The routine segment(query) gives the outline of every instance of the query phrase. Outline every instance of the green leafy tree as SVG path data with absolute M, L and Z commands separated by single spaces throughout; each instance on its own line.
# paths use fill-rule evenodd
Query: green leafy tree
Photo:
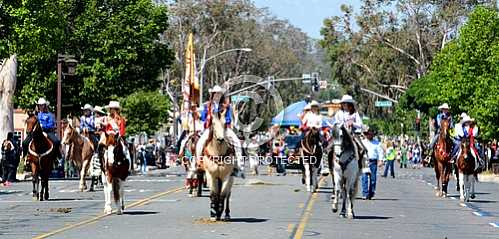
M 466 112 L 477 120 L 482 135 L 486 140 L 499 136 L 499 19 L 499 15 L 496 10 L 482 7 L 478 7 L 469 17 L 468 21 L 460 30 L 458 38 L 449 43 L 435 58 L 430 68 L 430 72 L 423 78 L 414 82 L 401 101 L 402 105 L 407 108 L 417 108 L 434 114 L 436 111 L 435 107 L 443 102 L 448 102 L 455 116 L 462 112 Z
M 138 91 L 121 100 L 123 107 L 123 113 L 127 121 L 127 133 L 132 135 L 137 133 L 144 132 L 151 135 L 159 129 L 163 123 L 166 123 L 169 107 L 170 109 L 170 103 L 167 96 L 161 94 L 157 91 Z
M 19 59 L 18 84 L 19 92 L 16 96 L 17 107 L 28 108 L 32 106 L 37 97 L 44 96 L 55 103 L 56 89 L 56 67 L 58 53 L 75 55 L 79 62 L 76 76 L 63 79 L 63 105 L 73 105 L 73 111 L 84 103 L 103 104 L 109 100 L 125 96 L 138 90 L 153 90 L 159 88 L 162 80 L 157 77 L 160 70 L 171 63 L 173 56 L 167 43 L 159 41 L 159 34 L 167 30 L 168 24 L 167 6 L 158 5 L 149 0 L 132 0 L 128 1 L 114 0 L 105 1 L 95 0 L 36 0 L 32 1 L 8 1 L 0 3 L 0 16 L 2 17 L 0 25 L 0 58 L 12 53 L 17 53 Z

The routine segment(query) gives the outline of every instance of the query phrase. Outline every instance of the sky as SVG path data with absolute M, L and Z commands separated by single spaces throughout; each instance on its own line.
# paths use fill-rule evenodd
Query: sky
M 337 16 L 341 15 L 340 6 L 343 4 L 352 5 L 357 12 L 360 6 L 360 0 L 281 0 L 253 0 L 256 6 L 261 8 L 266 7 L 269 9 L 272 14 L 282 19 L 288 19 L 292 25 L 300 28 L 311 37 L 317 39 L 321 38 L 320 31 L 324 19 L 331 16 Z

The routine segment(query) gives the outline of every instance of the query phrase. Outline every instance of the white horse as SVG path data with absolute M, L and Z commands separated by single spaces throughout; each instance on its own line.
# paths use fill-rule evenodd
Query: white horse
M 335 139 L 334 143 L 341 146 L 341 152 L 338 152 L 338 147 L 333 147 L 334 152 L 329 154 L 329 157 L 333 157 L 333 160 L 329 160 L 334 164 L 330 166 L 333 170 L 333 175 L 334 185 L 333 189 L 334 197 L 332 204 L 332 210 L 335 214 L 338 210 L 338 201 L 341 193 L 343 200 L 342 208 L 340 216 L 352 219 L 355 217 L 353 209 L 353 204 L 357 192 L 361 166 L 361 154 L 360 156 L 358 147 L 354 142 L 353 137 L 343 125 L 340 129 L 334 128 L 333 132 Z

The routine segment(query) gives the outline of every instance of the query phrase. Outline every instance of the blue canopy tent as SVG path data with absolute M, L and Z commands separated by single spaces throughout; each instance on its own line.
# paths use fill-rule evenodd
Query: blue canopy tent
M 297 102 L 292 104 L 287 107 L 271 120 L 273 125 L 288 126 L 300 126 L 301 121 L 300 120 L 298 116 L 301 112 L 302 114 L 304 107 L 308 104 L 304 101 L 299 101 Z
M 271 120 L 273 125 L 278 125 L 286 127 L 287 126 L 300 126 L 301 122 L 299 117 L 297 116 L 302 113 L 304 108 L 307 104 L 305 101 L 300 101 L 290 105 L 287 107 Z M 322 126 L 325 127 L 328 125 L 328 122 L 332 124 L 334 119 L 326 117 L 323 117 L 323 121 Z

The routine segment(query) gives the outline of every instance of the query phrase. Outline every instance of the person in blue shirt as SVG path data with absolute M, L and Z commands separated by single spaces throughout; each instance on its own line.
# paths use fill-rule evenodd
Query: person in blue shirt
M 438 107 L 438 108 L 440 111 L 436 118 L 435 131 L 434 137 L 433 137 L 431 142 L 429 146 L 430 150 L 433 150 L 436 142 L 438 138 L 440 131 L 440 126 L 443 119 L 448 119 L 450 128 L 452 128 L 454 127 L 453 123 L 452 116 L 449 110 L 450 108 L 447 103 L 445 103 Z
M 374 197 L 376 188 L 377 169 L 378 161 L 383 160 L 383 150 L 381 147 L 379 142 L 374 139 L 375 133 L 373 129 L 369 128 L 368 130 L 364 132 L 365 138 L 361 141 L 366 148 L 367 152 L 367 163 L 363 165 L 367 166 L 362 169 L 362 189 L 363 199 L 366 200 L 366 199 L 370 200 Z
M 55 133 L 56 129 L 56 122 L 54 114 L 48 111 L 48 108 L 49 102 L 44 99 L 45 98 L 40 98 L 37 103 L 38 107 L 38 112 L 37 117 L 39 122 L 42 129 L 47 135 L 47 136 L 57 150 L 58 156 L 58 158 L 61 158 L 62 154 L 60 150 L 60 141 L 58 137 L 57 137 Z
M 95 118 L 93 114 L 92 115 L 93 109 L 93 107 L 89 104 L 85 104 L 85 106 L 81 109 L 83 110 L 83 114 L 80 118 L 80 132 L 87 136 L 91 140 L 94 145 L 94 147 L 97 147 L 98 140 L 95 134 L 96 130 L 95 122 Z
M 196 146 L 196 155 L 201 156 L 204 149 L 205 144 L 208 139 L 210 126 L 213 113 L 216 113 L 225 111 L 225 115 L 222 117 L 225 119 L 226 131 L 226 137 L 234 148 L 237 163 L 235 164 L 234 171 L 234 175 L 244 178 L 245 177 L 243 172 L 244 168 L 244 162 L 242 156 L 242 152 L 241 141 L 237 136 L 232 129 L 232 119 L 233 115 L 231 106 L 229 98 L 224 96 L 225 90 L 221 87 L 217 85 L 209 90 L 210 94 L 210 100 L 204 105 L 203 110 L 201 114 L 201 119 L 204 123 L 204 130 L 200 137 Z

